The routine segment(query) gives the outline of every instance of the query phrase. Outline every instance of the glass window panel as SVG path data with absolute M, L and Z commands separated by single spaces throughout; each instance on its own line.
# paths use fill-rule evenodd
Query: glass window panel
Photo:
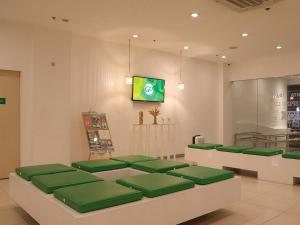
M 245 81 L 239 81 L 233 82 L 232 88 L 233 106 L 233 130 L 235 143 L 233 143 L 237 145 L 248 146 L 253 146 L 253 135 L 255 135 L 257 131 L 257 97 L 258 85 L 257 87 L 258 80 L 247 80 Z
M 259 134 L 256 139 L 256 146 L 260 147 L 271 148 L 277 148 L 286 149 L 286 140 L 287 118 L 287 79 L 284 77 L 281 78 L 276 78 L 258 79 L 258 112 L 257 116 L 258 122 L 257 131 Z

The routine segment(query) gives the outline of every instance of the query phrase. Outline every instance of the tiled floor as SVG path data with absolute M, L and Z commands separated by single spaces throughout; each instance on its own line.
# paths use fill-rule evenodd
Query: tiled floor
M 217 225 L 256 225 L 260 224 L 269 225 L 300 225 L 300 186 L 285 185 L 256 180 L 258 179 L 247 177 L 242 177 L 242 200 L 229 206 L 228 207 L 187 222 L 181 225 L 206 225 L 210 224 Z M 8 180 L 0 180 L 0 225 L 39 225 L 32 218 L 11 200 L 8 194 Z

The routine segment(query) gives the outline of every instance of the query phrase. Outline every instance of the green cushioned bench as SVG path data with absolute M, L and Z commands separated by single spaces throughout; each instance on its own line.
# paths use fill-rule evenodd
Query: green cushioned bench
M 142 199 L 143 195 L 141 191 L 131 189 L 111 181 L 101 181 L 99 182 L 95 182 L 62 188 L 58 189 L 54 191 L 54 196 L 61 201 L 78 212 L 83 213 L 97 210 L 119 205 L 135 201 Z
M 293 151 L 295 152 L 291 152 L 283 153 L 282 156 L 283 158 L 294 159 L 300 160 L 300 151 Z
M 129 165 L 133 164 L 132 163 L 148 161 L 157 160 L 158 158 L 151 157 L 140 155 L 129 155 L 131 156 L 127 156 L 113 157 L 110 159 L 115 160 L 127 163 Z
M 192 166 L 190 167 L 182 168 L 167 172 L 167 174 L 175 176 L 180 177 L 194 181 L 196 184 L 203 185 L 209 184 L 213 183 L 232 178 L 234 177 L 234 173 L 231 171 L 206 167 L 198 166 Z
M 151 173 L 159 172 L 160 173 L 165 173 L 166 171 L 178 168 L 181 168 L 189 166 L 189 164 L 185 163 L 167 160 L 161 160 L 160 159 L 156 160 L 143 162 L 140 162 L 134 163 L 130 166 L 135 169 L 140 170 Z
M 65 187 L 81 184 L 99 181 L 100 181 L 104 180 L 91 174 L 86 172 L 80 171 L 73 171 L 71 172 L 67 172 L 54 174 L 35 176 L 32 179 L 32 183 L 41 190 L 48 194 L 53 193 L 54 190 Z
M 235 146 L 223 146 L 215 148 L 219 151 L 228 152 L 237 153 L 241 153 L 246 150 L 253 148 L 251 147 Z
M 23 178 L 28 181 L 30 181 L 33 176 L 43 175 L 59 173 L 64 172 L 72 171 L 76 171 L 76 169 L 60 164 L 48 164 L 44 165 L 38 165 L 32 166 L 20 167 L 15 169 L 16 173 L 17 174 Z
M 251 148 L 253 149 L 248 149 L 243 151 L 243 154 L 257 155 L 260 156 L 272 156 L 281 154 L 283 151 L 278 149 L 274 149 L 258 148 Z
M 210 150 L 218 148 L 216 147 L 220 147 L 223 145 L 219 144 L 213 144 L 208 143 L 204 144 L 189 144 L 188 147 L 191 148 L 195 149 Z
M 193 181 L 164 174 L 158 173 L 153 173 L 151 174 L 147 174 L 129 177 L 118 179 L 117 182 L 118 183 L 122 185 L 142 191 L 145 196 L 151 198 L 172 193 L 188 189 L 194 187 L 194 183 Z
M 127 167 L 127 163 L 109 159 L 96 159 L 98 160 L 81 161 L 72 163 L 72 166 L 79 169 L 89 172 L 99 172 L 103 171 L 119 169 L 125 168 Z

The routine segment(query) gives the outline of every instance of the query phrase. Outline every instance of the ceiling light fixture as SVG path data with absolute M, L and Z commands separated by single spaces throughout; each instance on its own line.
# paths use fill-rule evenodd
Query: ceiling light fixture
M 224 59 L 228 58 L 224 55 L 220 57 L 223 59 Z
M 184 50 L 188 50 L 189 48 L 189 46 L 184 46 L 183 48 Z
M 196 18 L 199 17 L 199 13 L 195 12 L 194 11 L 191 15 L 192 18 Z
M 126 83 L 127 85 L 131 85 L 132 83 L 131 68 L 131 39 L 129 39 L 128 46 L 128 73 L 126 77 L 125 76 Z
M 184 90 L 184 83 L 183 82 L 179 82 L 178 85 L 179 90 Z
M 138 38 L 140 36 L 137 34 L 133 34 L 132 37 L 134 38 Z
M 280 50 L 280 49 L 284 48 L 283 47 L 279 45 L 275 47 L 277 48 L 276 49 Z
M 250 35 L 247 33 L 242 33 L 242 37 L 248 37 Z
M 184 83 L 182 79 L 182 60 L 183 62 L 182 50 L 180 50 L 180 65 L 179 78 L 178 87 L 180 91 L 184 90 Z

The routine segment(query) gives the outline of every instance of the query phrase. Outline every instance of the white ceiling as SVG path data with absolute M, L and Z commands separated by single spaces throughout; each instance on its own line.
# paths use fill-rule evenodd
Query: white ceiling
M 228 61 L 238 61 L 267 55 L 280 54 L 289 51 L 300 50 L 299 42 L 300 38 L 300 0 L 284 0 L 272 6 L 270 12 L 262 8 L 245 12 L 237 12 L 213 0 L 0 0 L 0 18 L 34 24 L 38 24 L 63 29 L 70 30 L 75 33 L 97 37 L 107 41 L 119 43 L 127 43 L 131 33 L 138 33 L 141 38 L 133 40 L 133 45 L 170 52 L 178 53 L 180 48 L 186 45 L 190 46 L 190 50 L 184 52 L 186 56 L 197 57 L 216 61 L 216 55 L 226 55 Z M 200 14 L 199 19 L 191 19 L 190 13 L 197 10 Z M 70 23 L 62 23 L 59 18 L 70 18 Z M 243 32 L 250 33 L 248 38 L 240 37 Z M 279 44 L 285 47 L 281 51 L 274 48 Z M 238 46 L 238 50 L 229 50 L 228 46 Z M 52 15 L 58 17 L 55 21 L 51 20 Z M 154 38 L 157 42 L 153 42 Z

